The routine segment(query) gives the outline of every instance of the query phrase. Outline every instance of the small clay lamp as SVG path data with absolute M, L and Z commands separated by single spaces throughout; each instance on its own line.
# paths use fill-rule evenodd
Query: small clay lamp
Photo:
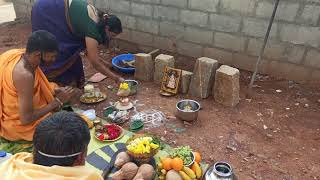
M 129 103 L 129 98 L 122 98 L 124 99 L 120 99 L 120 103 L 122 107 L 123 106 L 124 108 L 124 106 L 128 106 L 130 102 Z

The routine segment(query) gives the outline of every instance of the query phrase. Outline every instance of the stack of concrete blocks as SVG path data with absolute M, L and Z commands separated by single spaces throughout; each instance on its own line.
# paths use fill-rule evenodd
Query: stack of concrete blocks
M 175 60 L 173 56 L 168 55 L 164 54 L 159 54 L 155 59 L 155 64 L 154 68 L 155 68 L 154 74 L 154 78 L 153 78 L 155 83 L 157 84 L 161 84 L 163 77 L 165 68 L 168 67 L 174 68 L 175 66 Z
M 202 57 L 197 59 L 196 63 L 194 68 L 193 75 L 189 89 L 189 94 L 195 97 L 204 99 L 209 97 L 211 94 L 214 81 L 214 79 L 215 73 L 218 67 L 218 61 L 210 58 L 204 57 Z
M 216 72 L 215 79 L 213 94 L 214 94 L 215 101 L 225 106 L 232 107 L 236 106 L 239 102 L 240 98 L 239 97 L 240 86 L 239 83 L 240 71 L 237 69 L 226 65 L 222 65 Z
M 140 53 L 135 55 L 135 72 L 134 76 L 137 80 L 146 81 L 152 81 L 154 76 L 154 63 L 151 55 L 150 54 Z

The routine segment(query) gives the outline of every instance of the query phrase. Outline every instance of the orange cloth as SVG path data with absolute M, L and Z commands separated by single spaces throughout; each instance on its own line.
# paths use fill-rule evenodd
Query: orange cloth
M 50 167 L 33 164 L 33 158 L 32 154 L 23 152 L 24 153 L 19 153 L 13 156 L 2 164 L 0 166 L 0 179 L 5 180 L 64 180 L 103 180 L 102 176 L 95 170 L 89 168 L 85 166 L 78 166 L 70 167 L 54 166 Z
M 19 109 L 19 102 L 16 89 L 13 83 L 12 73 L 15 66 L 25 51 L 24 49 L 15 49 L 6 52 L 0 56 L 0 136 L 8 140 L 12 141 L 19 140 L 23 140 L 32 141 L 33 134 L 36 126 L 43 119 L 49 114 L 30 124 L 26 125 L 22 125 L 20 120 Z M 37 109 L 45 107 L 48 103 L 54 101 L 54 89 L 55 85 L 49 83 L 47 79 L 39 67 L 35 71 L 34 91 L 33 98 L 33 108 Z

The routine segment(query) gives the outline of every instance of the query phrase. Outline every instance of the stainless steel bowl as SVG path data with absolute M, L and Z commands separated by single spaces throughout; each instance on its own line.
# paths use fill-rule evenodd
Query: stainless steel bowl
M 192 121 L 197 120 L 198 116 L 198 113 L 200 109 L 201 108 L 199 103 L 196 101 L 188 99 L 184 99 L 186 100 L 182 100 L 177 103 L 176 106 L 177 111 L 176 112 L 176 117 L 182 120 L 187 121 Z M 191 105 L 191 110 L 185 110 L 185 107 L 189 105 L 190 107 Z

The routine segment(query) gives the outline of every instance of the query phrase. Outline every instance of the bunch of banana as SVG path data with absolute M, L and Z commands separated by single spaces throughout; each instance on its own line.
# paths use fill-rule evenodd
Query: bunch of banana
M 200 165 L 196 162 L 195 162 L 192 167 L 192 169 L 191 169 L 188 167 L 183 167 L 182 171 L 179 171 L 180 176 L 185 180 L 192 180 L 201 178 L 202 174 L 202 171 Z

